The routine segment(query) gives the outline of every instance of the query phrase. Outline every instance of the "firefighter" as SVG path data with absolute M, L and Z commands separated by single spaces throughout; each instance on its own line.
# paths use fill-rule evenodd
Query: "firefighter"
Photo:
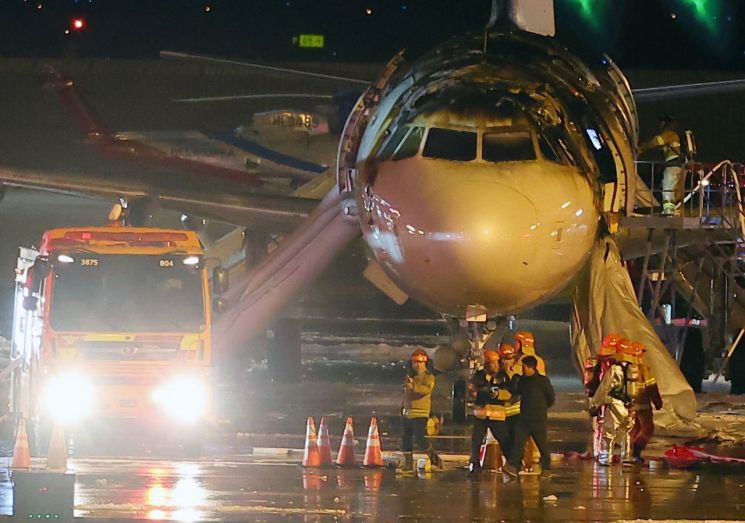
M 535 357 L 537 361 L 537 373 L 546 377 L 546 367 L 544 359 L 536 354 L 535 345 L 535 339 L 533 333 L 526 331 L 518 331 L 514 333 L 515 346 L 518 356 L 516 364 L 516 368 L 520 371 L 522 368 L 522 361 L 524 357 L 529 356 Z
M 611 333 L 604 337 L 597 357 L 590 355 L 585 362 L 584 383 L 586 394 L 589 402 L 597 390 L 601 377 L 602 373 L 610 364 L 615 356 L 618 345 L 622 338 L 619 334 Z M 590 415 L 593 420 L 593 456 L 596 460 L 599 455 L 602 432 L 602 427 L 603 407 L 588 406 Z
M 626 369 L 627 364 L 615 357 L 608 360 L 606 368 L 601 371 L 601 378 L 596 391 L 590 401 L 590 407 L 602 407 L 603 411 L 602 430 L 599 453 L 597 460 L 601 466 L 610 466 L 613 461 L 614 444 L 618 442 L 621 447 L 621 460 L 628 460 L 631 456 L 631 442 L 629 434 L 633 426 L 633 414 L 630 408 L 632 402 L 627 390 Z M 624 339 L 618 343 L 617 355 L 631 342 Z
M 665 168 L 663 173 L 662 186 L 663 207 L 662 214 L 666 216 L 673 216 L 676 212 L 676 204 L 682 200 L 684 188 L 684 179 L 682 166 L 685 162 L 682 152 L 681 139 L 675 127 L 675 120 L 671 117 L 666 115 L 659 118 L 660 132 L 649 140 L 639 145 L 639 155 L 654 149 L 660 150 L 663 156 Z
M 499 359 L 502 367 L 509 377 L 510 379 L 520 374 L 520 368 L 517 362 L 517 352 L 515 347 L 512 343 L 504 342 L 499 345 Z
M 413 451 L 413 443 L 416 442 L 418 450 L 426 452 L 430 459 L 433 466 L 440 468 L 442 464 L 441 459 L 434 450 L 432 444 L 426 437 L 426 430 L 431 408 L 431 395 L 435 385 L 435 378 L 428 368 L 429 358 L 426 352 L 422 350 L 415 350 L 410 357 L 410 367 L 404 379 L 402 414 L 402 451 L 404 455 L 404 462 L 397 472 L 404 473 L 414 472 Z
M 484 354 L 484 367 L 476 371 L 469 381 L 469 393 L 474 402 L 469 477 L 477 475 L 481 472 L 480 455 L 480 448 L 486 434 L 486 429 L 490 430 L 501 447 L 503 454 L 507 455 L 510 451 L 511 423 L 519 413 L 519 405 L 513 405 L 517 382 L 516 378 L 510 377 L 500 362 L 500 355 L 496 351 L 486 350 Z
M 634 424 L 630 436 L 632 444 L 632 455 L 626 459 L 628 463 L 639 464 L 645 463 L 641 454 L 654 433 L 654 429 L 652 405 L 658 410 L 662 409 L 663 402 L 655 379 L 645 360 L 645 346 L 638 342 L 634 342 L 624 347 L 623 358 L 628 363 L 626 372 L 628 385 L 628 393 L 632 400 L 631 408 L 634 418 Z

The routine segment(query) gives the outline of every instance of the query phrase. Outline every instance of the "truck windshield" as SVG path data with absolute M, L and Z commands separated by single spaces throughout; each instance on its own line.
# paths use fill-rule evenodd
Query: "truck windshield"
M 152 332 L 199 332 L 205 327 L 201 269 L 195 257 L 186 255 L 115 255 L 73 252 L 54 255 L 53 285 L 51 300 L 50 323 L 56 331 Z

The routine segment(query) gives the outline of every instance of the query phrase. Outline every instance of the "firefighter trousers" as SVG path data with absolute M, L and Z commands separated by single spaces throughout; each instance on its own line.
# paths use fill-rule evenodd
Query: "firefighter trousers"
M 635 422 L 631 434 L 631 438 L 633 446 L 633 455 L 636 457 L 641 457 L 641 453 L 644 449 L 653 435 L 654 433 L 653 413 L 651 407 L 642 409 L 635 411 Z
M 621 460 L 631 460 L 631 442 L 630 433 L 634 424 L 634 419 L 633 412 L 628 409 L 621 400 L 615 400 L 604 406 L 603 415 L 602 432 L 598 462 L 603 465 L 608 465 L 612 464 L 614 451 L 614 446 L 617 442 L 621 448 Z
M 471 463 L 479 463 L 480 449 L 486 435 L 486 430 L 489 429 L 500 445 L 503 455 L 508 456 L 511 449 L 512 429 L 514 423 L 513 417 L 509 417 L 504 421 L 498 421 L 478 418 L 474 418 L 472 429 L 471 442 Z

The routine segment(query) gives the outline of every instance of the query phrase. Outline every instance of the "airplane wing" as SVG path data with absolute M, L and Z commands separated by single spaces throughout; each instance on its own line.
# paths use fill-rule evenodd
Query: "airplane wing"
M 229 191 L 220 186 L 186 183 L 174 184 L 165 180 L 161 183 L 154 182 L 153 177 L 141 178 L 129 176 L 95 173 L 74 173 L 62 171 L 46 171 L 22 169 L 0 166 L 0 185 L 34 189 L 113 200 L 123 196 L 130 202 L 141 202 L 145 204 L 244 226 L 248 229 L 280 233 L 291 231 L 318 206 L 318 200 L 284 195 L 247 192 Z
M 632 92 L 637 102 L 651 102 L 695 96 L 726 93 L 740 91 L 745 89 L 745 79 L 695 83 L 633 89 Z

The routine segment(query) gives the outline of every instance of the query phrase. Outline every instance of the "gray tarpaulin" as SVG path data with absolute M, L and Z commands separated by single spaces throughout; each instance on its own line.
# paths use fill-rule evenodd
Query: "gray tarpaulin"
M 646 360 L 658 383 L 665 405 L 665 415 L 656 416 L 656 424 L 672 425 L 695 419 L 697 405 L 695 395 L 677 366 L 675 361 L 663 344 L 637 303 L 635 292 L 626 268 L 623 264 L 614 239 L 610 236 L 597 240 L 587 266 L 581 275 L 573 296 L 572 333 L 572 343 L 578 363 L 582 369 L 589 354 L 597 354 L 603 336 L 615 332 L 625 338 L 643 343 L 647 349 Z

